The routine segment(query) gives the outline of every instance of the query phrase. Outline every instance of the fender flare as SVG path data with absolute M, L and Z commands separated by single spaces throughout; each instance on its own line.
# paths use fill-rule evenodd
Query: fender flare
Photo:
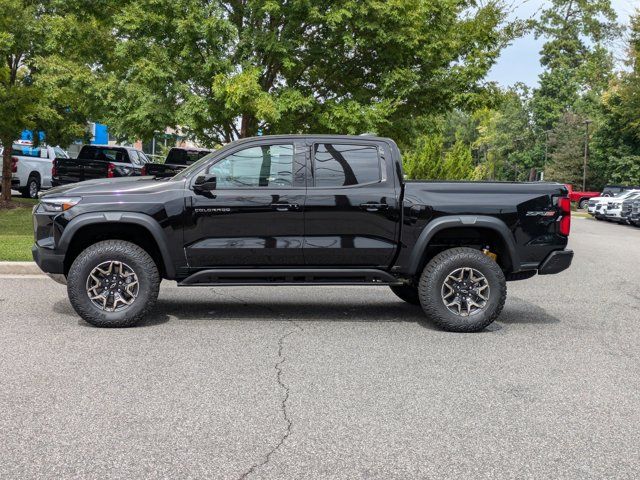
M 446 229 L 460 227 L 477 227 L 490 229 L 498 233 L 505 243 L 511 263 L 513 272 L 519 271 L 521 267 L 520 261 L 516 246 L 515 240 L 512 233 L 506 224 L 501 220 L 497 218 L 488 216 L 462 215 L 460 216 L 445 216 L 437 218 L 428 223 L 420 235 L 411 253 L 409 260 L 409 273 L 413 275 L 417 274 L 427 247 L 432 238 L 439 232 Z
M 102 213 L 88 213 L 82 214 L 72 219 L 64 229 L 57 248 L 66 252 L 74 237 L 78 230 L 89 225 L 110 223 L 127 224 L 132 224 L 140 226 L 146 229 L 153 237 L 157 245 L 161 255 L 165 271 L 168 278 L 175 278 L 175 270 L 164 235 L 162 228 L 155 219 L 149 216 L 144 214 L 132 212 L 106 212 Z

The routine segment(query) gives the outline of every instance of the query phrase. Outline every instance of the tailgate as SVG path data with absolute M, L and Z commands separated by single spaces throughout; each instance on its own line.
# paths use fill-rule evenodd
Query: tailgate
M 54 179 L 59 185 L 78 182 L 91 179 L 102 178 L 106 178 L 108 170 L 108 163 L 103 161 L 95 160 L 86 160 L 80 159 L 56 159 L 56 175 Z

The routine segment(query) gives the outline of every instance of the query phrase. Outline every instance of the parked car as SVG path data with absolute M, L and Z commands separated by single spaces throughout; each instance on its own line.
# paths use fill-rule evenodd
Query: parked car
M 582 191 L 574 191 L 572 185 L 566 183 L 566 186 L 569 191 L 569 197 L 572 203 L 576 203 L 578 208 L 583 209 L 587 209 L 588 205 L 589 199 L 601 196 L 601 192 L 589 191 L 584 192 Z
M 180 147 L 175 147 L 170 149 L 164 163 L 147 163 L 143 168 L 142 175 L 151 175 L 160 178 L 173 176 L 177 173 L 206 155 L 210 154 L 212 150 Z
M 35 147 L 31 144 L 21 143 L 16 143 L 12 145 L 11 152 L 12 189 L 20 192 L 23 197 L 28 198 L 37 198 L 39 191 L 48 189 L 52 187 L 52 163 L 55 158 L 67 159 L 69 157 L 66 151 L 57 146 L 42 145 Z M 0 146 L 0 159 L 4 149 Z
M 606 211 L 609 201 L 611 201 L 612 197 L 603 196 L 599 197 L 596 197 L 589 200 L 588 209 L 587 208 L 588 213 L 595 217 L 597 219 L 604 219 L 606 216 Z M 619 199 L 623 199 L 632 194 L 634 190 L 624 191 L 615 194 L 613 198 Z
M 600 196 L 605 197 L 611 197 L 630 190 L 635 190 L 640 189 L 640 186 L 636 185 L 636 186 L 609 185 L 608 185 L 604 187 L 602 192 Z
M 638 226 L 640 227 L 640 198 L 633 201 L 632 204 L 631 212 L 629 216 L 629 223 L 633 225 Z
M 94 325 L 106 327 L 129 326 L 137 324 L 156 303 L 161 278 L 176 280 L 180 286 L 269 285 L 354 285 L 389 286 L 400 299 L 422 307 L 427 316 L 444 329 L 454 331 L 479 331 L 498 318 L 506 299 L 506 280 L 523 280 L 538 274 L 554 274 L 569 268 L 574 253 L 566 248 L 572 219 L 566 186 L 549 183 L 493 183 L 404 181 L 400 152 L 392 140 L 378 137 L 304 135 L 255 137 L 236 141 L 199 160 L 170 179 L 160 182 L 145 176 L 88 182 L 55 188 L 43 195 L 34 212 L 35 243 L 32 255 L 40 268 L 66 284 L 72 306 L 81 317 Z
M 623 197 L 614 197 L 609 200 L 606 205 L 605 216 L 607 220 L 619 222 L 626 222 L 626 217 L 623 213 L 623 205 L 628 202 L 640 197 L 640 191 L 630 191 L 630 194 Z
M 62 159 L 54 161 L 52 173 L 52 182 L 54 186 L 59 186 L 88 180 L 119 177 L 140 176 L 144 165 L 149 162 L 148 157 L 141 151 L 131 147 L 98 145 L 83 145 L 76 159 Z

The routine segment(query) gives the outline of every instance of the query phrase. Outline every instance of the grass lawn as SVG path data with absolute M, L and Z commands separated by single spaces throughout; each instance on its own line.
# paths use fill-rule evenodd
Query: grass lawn
M 33 228 L 31 212 L 36 200 L 17 198 L 14 197 L 11 201 L 25 205 L 18 208 L 10 209 L 0 209 L 0 261 L 32 261 L 31 248 L 33 244 Z

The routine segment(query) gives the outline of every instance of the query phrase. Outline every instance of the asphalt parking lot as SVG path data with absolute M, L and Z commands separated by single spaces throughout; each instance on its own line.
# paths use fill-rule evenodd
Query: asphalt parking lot
M 0 278 L 0 478 L 174 478 L 250 479 L 567 478 L 640 478 L 640 276 L 640 229 L 575 218 L 570 244 L 577 254 L 572 269 L 559 275 L 510 283 L 507 304 L 499 322 L 480 334 L 443 333 L 424 321 L 420 310 L 403 303 L 385 288 L 286 288 L 282 287 L 178 289 L 173 283 L 164 284 L 156 313 L 143 327 L 107 331 L 88 326 L 72 312 L 64 288 L 43 277 Z

